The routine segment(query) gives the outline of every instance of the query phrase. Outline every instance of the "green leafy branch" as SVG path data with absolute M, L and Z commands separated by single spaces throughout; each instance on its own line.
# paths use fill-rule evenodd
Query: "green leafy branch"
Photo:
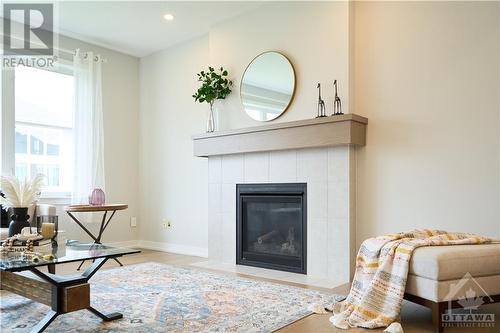
M 212 67 L 208 67 L 208 71 L 202 71 L 197 74 L 199 82 L 203 82 L 201 86 L 192 97 L 198 102 L 202 103 L 205 102 L 209 103 L 211 108 L 216 99 L 224 99 L 231 93 L 231 89 L 233 82 L 227 78 L 228 74 L 227 70 L 222 67 L 217 71 Z

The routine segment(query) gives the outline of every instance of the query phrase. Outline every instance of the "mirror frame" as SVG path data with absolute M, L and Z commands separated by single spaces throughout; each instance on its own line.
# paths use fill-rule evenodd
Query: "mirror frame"
M 248 117 L 254 121 L 261 123 L 262 122 L 268 122 L 273 121 L 281 117 L 290 107 L 294 99 L 296 91 L 297 83 L 297 77 L 295 68 L 291 60 L 283 53 L 279 51 L 264 51 L 259 54 L 252 59 L 248 64 L 245 69 L 242 75 L 240 83 L 239 96 L 240 101 L 243 107 L 243 110 Z M 287 60 L 291 67 L 293 74 L 294 82 L 293 91 L 290 100 L 287 105 L 284 109 L 276 118 L 268 120 L 264 120 L 260 121 L 253 118 L 249 116 L 245 109 L 243 105 L 242 94 L 242 90 L 243 80 L 248 69 L 253 62 L 259 57 L 267 53 L 276 53 L 282 56 Z

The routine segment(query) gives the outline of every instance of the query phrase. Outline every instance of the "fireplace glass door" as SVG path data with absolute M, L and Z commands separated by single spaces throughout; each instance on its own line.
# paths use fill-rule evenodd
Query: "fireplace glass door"
M 238 219 L 237 263 L 242 264 L 288 271 L 305 273 L 305 243 L 306 238 L 305 219 L 306 215 L 305 204 L 305 184 L 243 184 L 238 186 L 239 202 L 238 209 Z

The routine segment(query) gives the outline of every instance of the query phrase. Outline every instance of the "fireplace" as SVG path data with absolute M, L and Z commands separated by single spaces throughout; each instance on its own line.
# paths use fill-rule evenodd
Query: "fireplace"
M 306 241 L 307 217 L 306 194 L 307 185 L 303 183 L 272 183 L 268 184 L 236 184 L 237 201 L 236 256 L 236 264 L 260 267 L 306 274 Z

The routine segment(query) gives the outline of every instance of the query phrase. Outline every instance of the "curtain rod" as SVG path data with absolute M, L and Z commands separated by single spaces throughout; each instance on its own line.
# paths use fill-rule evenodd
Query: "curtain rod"
M 79 54 L 82 54 L 84 58 L 87 58 L 88 54 L 88 52 L 93 52 L 91 51 L 81 52 L 79 48 L 74 49 L 74 50 L 56 47 L 53 49 L 70 55 L 75 56 Z M 95 61 L 102 61 L 100 62 L 106 63 L 108 62 L 107 59 L 99 55 L 95 55 L 94 58 Z
M 62 49 L 57 49 L 57 50 L 69 53 L 71 52 L 73 56 L 77 56 L 81 54 L 82 54 L 84 59 L 85 59 L 88 57 L 88 53 L 93 51 L 82 52 L 81 53 L 80 48 L 76 48 L 74 51 Z M 100 61 L 104 63 L 107 63 L 107 59 L 104 58 L 100 55 L 94 55 L 94 61 Z

